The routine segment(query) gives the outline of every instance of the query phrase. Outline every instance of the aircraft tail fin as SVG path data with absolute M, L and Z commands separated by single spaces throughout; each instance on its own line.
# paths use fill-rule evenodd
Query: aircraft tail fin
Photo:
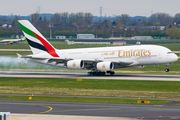
M 26 38 L 31 49 L 33 53 L 33 54 L 37 54 L 41 52 L 48 52 L 51 56 L 55 57 L 59 57 L 59 56 L 56 52 L 56 50 L 48 41 L 33 25 L 27 20 L 18 20 L 20 26 Z

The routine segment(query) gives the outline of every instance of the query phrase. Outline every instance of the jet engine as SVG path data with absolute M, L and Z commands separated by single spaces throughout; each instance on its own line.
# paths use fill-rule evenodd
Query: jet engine
M 114 69 L 114 64 L 111 62 L 107 62 L 109 61 L 105 62 L 101 62 L 97 63 L 97 69 L 99 70 L 106 71 L 110 71 Z
M 84 67 L 84 62 L 81 60 L 71 60 L 67 62 L 67 66 L 68 68 L 79 69 L 83 69 Z

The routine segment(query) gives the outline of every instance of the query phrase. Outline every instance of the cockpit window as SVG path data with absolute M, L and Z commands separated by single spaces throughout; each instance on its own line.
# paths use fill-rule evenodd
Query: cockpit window
M 170 51 L 172 52 L 167 52 L 167 54 L 172 54 L 174 52 Z

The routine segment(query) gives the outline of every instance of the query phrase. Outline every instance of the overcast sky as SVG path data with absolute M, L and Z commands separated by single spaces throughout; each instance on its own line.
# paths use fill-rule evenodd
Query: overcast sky
M 100 14 L 100 6 L 102 6 L 102 15 L 105 16 L 110 16 L 115 15 L 128 14 L 131 16 L 150 16 L 152 11 L 154 12 L 152 13 L 160 12 L 167 13 L 171 15 L 172 16 L 176 15 L 175 14 L 180 12 L 180 0 L 0 0 L 1 1 L 0 10 L 0 15 L 10 15 L 11 13 L 14 15 L 28 15 L 37 12 L 40 5 L 40 13 L 47 13 L 66 12 L 70 13 L 85 12 L 90 12 L 95 16 L 99 16 Z

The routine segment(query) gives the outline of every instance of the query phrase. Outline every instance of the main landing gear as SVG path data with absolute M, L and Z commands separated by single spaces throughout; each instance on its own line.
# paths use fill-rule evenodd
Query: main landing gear
M 169 72 L 168 64 L 166 64 L 166 67 L 165 72 Z
M 89 74 L 87 75 L 92 76 L 105 76 L 107 74 L 105 73 L 112 75 L 116 74 L 115 73 L 114 71 L 100 72 L 102 71 L 92 71 L 87 73 Z
M 109 75 L 114 75 L 116 73 L 113 71 L 107 71 L 107 73 L 111 74 Z

